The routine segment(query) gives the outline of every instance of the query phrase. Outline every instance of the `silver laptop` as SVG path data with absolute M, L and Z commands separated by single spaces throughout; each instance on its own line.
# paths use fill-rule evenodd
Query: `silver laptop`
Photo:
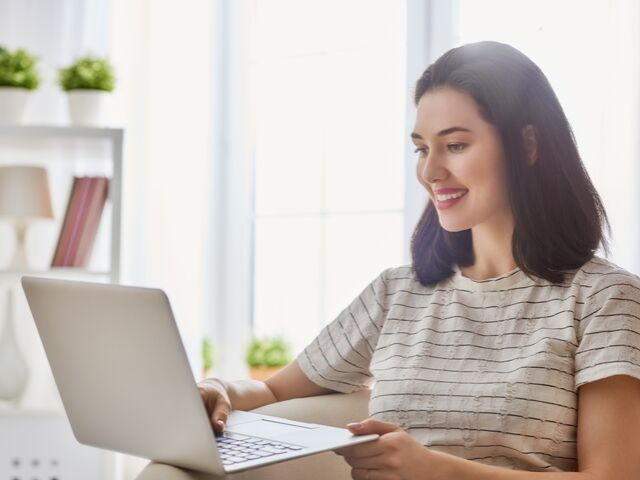
M 159 462 L 221 475 L 373 440 L 377 435 L 354 436 L 346 429 L 298 422 L 248 412 L 232 411 L 223 436 L 215 436 L 195 381 L 166 294 L 161 290 L 135 287 L 23 277 L 22 284 L 75 437 L 81 443 L 147 458 Z

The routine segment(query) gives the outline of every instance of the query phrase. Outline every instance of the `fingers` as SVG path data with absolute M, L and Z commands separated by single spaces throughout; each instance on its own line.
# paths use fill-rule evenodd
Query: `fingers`
M 232 408 L 228 395 L 225 388 L 224 384 L 216 379 L 207 379 L 197 384 L 204 404 L 210 419 L 211 425 L 216 433 L 222 433 Z
M 386 468 L 383 462 L 383 455 L 377 455 L 377 456 L 361 458 L 350 458 L 348 457 L 344 459 L 352 468 L 357 469 L 365 469 L 369 470 L 374 469 L 382 469 Z
M 392 423 L 369 418 L 361 422 L 347 424 L 347 427 L 353 434 L 358 435 L 375 433 L 381 435 L 400 430 L 400 427 Z
M 355 480 L 379 480 L 388 478 L 390 477 L 385 476 L 381 471 L 373 469 L 362 469 L 358 468 L 352 470 L 352 478 Z
M 230 406 L 222 397 L 218 397 L 218 400 L 211 416 L 211 422 L 213 427 L 216 432 L 221 433 L 223 432 L 231 410 Z
M 344 447 L 334 450 L 336 454 L 347 457 L 370 457 L 374 456 L 379 455 L 383 452 L 383 449 L 378 442 L 378 440 L 367 443 Z

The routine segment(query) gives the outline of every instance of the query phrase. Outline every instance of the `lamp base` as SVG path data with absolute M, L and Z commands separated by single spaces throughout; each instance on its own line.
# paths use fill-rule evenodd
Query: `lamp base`
M 14 270 L 21 271 L 28 270 L 29 266 L 26 251 L 26 233 L 28 226 L 28 222 L 23 220 L 14 220 L 14 225 L 16 236 L 16 243 L 13 257 L 8 267 L 9 270 Z

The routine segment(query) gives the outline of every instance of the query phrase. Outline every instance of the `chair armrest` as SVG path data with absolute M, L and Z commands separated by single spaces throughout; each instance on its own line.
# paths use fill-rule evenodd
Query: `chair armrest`
M 237 480 L 296 480 L 300 478 L 300 472 L 304 472 L 304 480 L 347 480 L 351 478 L 349 466 L 338 456 L 331 451 L 307 457 L 221 477 L 200 473 L 152 462 L 140 473 L 136 480 L 213 480 L 223 478 Z M 370 391 L 365 390 L 350 394 L 332 394 L 288 400 L 264 406 L 254 410 L 254 412 L 286 418 L 291 420 L 322 424 L 339 427 L 344 427 L 347 422 L 362 420 L 367 417 Z

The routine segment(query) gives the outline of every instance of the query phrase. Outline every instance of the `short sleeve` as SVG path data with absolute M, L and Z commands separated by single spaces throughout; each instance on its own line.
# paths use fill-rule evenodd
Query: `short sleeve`
M 578 345 L 575 357 L 575 385 L 576 389 L 581 385 L 615 375 L 629 375 L 640 379 L 640 278 L 622 270 L 618 270 L 601 274 L 593 280 L 593 286 L 585 301 L 581 316 L 578 320 Z
M 333 321 L 323 328 L 316 338 L 298 355 L 297 362 L 307 377 L 316 384 L 339 392 L 349 393 L 369 387 L 373 382 L 373 377 L 370 371 L 370 362 L 385 318 L 388 310 L 385 305 L 386 290 L 385 275 L 389 270 L 385 270 L 362 291 Z

